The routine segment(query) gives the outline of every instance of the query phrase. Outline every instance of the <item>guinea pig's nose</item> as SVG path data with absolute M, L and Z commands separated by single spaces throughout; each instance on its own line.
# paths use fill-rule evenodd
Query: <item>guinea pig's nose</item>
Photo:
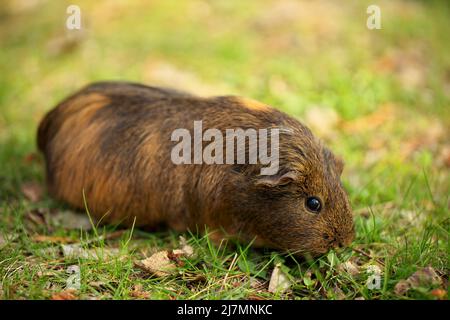
M 343 242 L 338 240 L 339 239 L 334 239 L 334 240 L 331 244 L 332 247 L 335 248 L 341 248 L 345 246 Z
M 343 248 L 349 246 L 352 241 L 348 239 L 338 236 L 337 236 L 332 240 L 334 240 L 332 244 L 334 248 Z

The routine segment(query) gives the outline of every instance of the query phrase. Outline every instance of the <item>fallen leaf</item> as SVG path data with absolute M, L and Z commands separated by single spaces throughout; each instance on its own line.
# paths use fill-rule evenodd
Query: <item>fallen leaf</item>
M 89 281 L 89 286 L 99 289 L 104 289 L 106 287 L 106 283 L 102 281 L 91 281 L 90 283 Z
M 439 299 L 444 299 L 446 297 L 447 293 L 447 291 L 443 289 L 435 289 L 431 291 L 431 295 L 432 295 Z
M 32 210 L 27 212 L 26 214 L 26 218 L 38 225 L 46 225 L 46 220 L 45 213 L 43 210 L 39 209 L 34 209 Z
M 41 242 L 60 243 L 71 243 L 75 242 L 75 240 L 71 238 L 67 237 L 57 236 L 36 235 L 35 234 L 32 238 L 32 240 L 35 242 Z
M 282 264 L 278 263 L 279 264 L 276 264 L 271 276 L 269 283 L 268 291 L 272 293 L 279 292 L 279 293 L 283 293 L 289 289 L 291 285 L 291 282 L 287 276 L 281 268 Z
M 411 276 L 408 278 L 408 282 L 409 282 L 412 288 L 416 288 L 430 286 L 440 285 L 442 282 L 442 280 L 436 272 L 432 267 L 427 267 L 417 271 Z
M 77 298 L 76 294 L 75 296 L 76 290 L 72 289 L 68 289 L 54 294 L 52 295 L 51 300 L 76 300 Z
M 205 275 L 201 274 L 197 274 L 193 273 L 194 274 L 187 272 L 183 272 L 182 279 L 184 281 L 188 283 L 198 283 L 205 282 L 207 279 Z
M 264 286 L 264 282 L 254 277 L 251 277 L 249 281 L 250 287 L 253 289 L 260 289 Z
M 177 267 L 185 265 L 181 258 L 184 257 L 191 257 L 195 254 L 193 248 L 189 245 L 184 237 L 180 236 L 179 242 L 181 249 L 169 250 L 160 251 L 153 254 L 149 257 L 145 259 L 135 262 L 136 266 L 158 277 L 165 277 L 170 275 L 175 272 Z
M 410 285 L 408 281 L 406 280 L 401 280 L 395 285 L 394 290 L 395 294 L 402 296 L 405 295 L 410 288 Z
M 136 284 L 133 289 L 130 293 L 131 296 L 138 299 L 147 299 L 150 297 L 150 293 L 145 291 L 143 291 L 143 288 L 141 284 Z
M 360 272 L 358 266 L 349 260 L 343 263 L 338 266 L 338 270 L 346 272 L 351 275 L 354 276 L 358 275 Z
M 333 291 L 334 297 L 338 300 L 343 300 L 347 297 L 346 296 L 342 290 L 336 285 L 333 287 Z
M 142 269 L 158 277 L 166 277 L 174 273 L 176 269 L 176 265 L 173 260 L 169 259 L 169 252 L 165 250 L 161 251 L 155 253 L 149 257 L 145 259 L 139 261 L 135 264 Z
M 36 274 L 37 277 L 53 277 L 58 275 L 59 274 L 55 271 L 53 270 L 39 270 Z
M 110 258 L 118 255 L 119 250 L 115 248 L 100 248 L 88 249 L 84 248 L 79 244 L 72 244 L 66 245 L 62 244 L 62 249 L 64 257 L 74 259 L 80 258 L 87 259 L 97 260 Z
M 419 270 L 414 273 L 409 277 L 405 280 L 401 280 L 396 284 L 394 288 L 394 292 L 398 295 L 404 295 L 411 289 L 416 289 L 421 287 L 436 286 L 442 284 L 442 280 L 436 272 L 432 267 L 427 267 Z
M 184 262 L 181 259 L 182 256 L 185 256 L 185 254 L 182 250 L 178 249 L 174 250 L 169 250 L 167 254 L 168 258 L 172 261 L 175 262 L 176 266 L 182 267 L 184 266 Z
M 188 243 L 187 245 L 187 240 L 182 236 L 181 235 L 179 240 L 181 248 L 182 249 L 180 249 L 186 257 L 190 257 L 194 255 L 194 249 Z
M 22 184 L 21 189 L 22 192 L 26 198 L 30 201 L 34 203 L 40 201 L 42 198 L 43 194 L 43 190 L 42 185 L 36 182 L 27 182 Z
M 43 232 L 41 231 L 45 230 L 48 232 L 52 232 L 53 228 L 49 225 L 48 217 L 48 213 L 46 210 L 42 209 L 33 209 L 25 213 L 25 224 L 28 231 L 37 232 Z

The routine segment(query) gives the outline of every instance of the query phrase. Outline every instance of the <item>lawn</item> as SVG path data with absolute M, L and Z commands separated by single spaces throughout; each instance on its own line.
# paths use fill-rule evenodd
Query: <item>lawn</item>
M 67 6 L 76 2 L 8 0 L 0 9 L 0 299 L 448 299 L 450 182 L 450 41 L 448 29 L 450 6 L 444 1 L 380 1 L 382 29 L 368 30 L 366 8 L 374 1 L 201 1 L 76 1 L 81 10 L 82 30 L 66 30 Z M 314 259 L 300 259 L 280 252 L 234 243 L 215 245 L 203 234 L 177 234 L 169 230 L 151 234 L 137 229 L 123 230 L 116 226 L 91 226 L 87 210 L 77 215 L 68 207 L 51 199 L 45 192 L 44 162 L 36 147 L 36 128 L 42 116 L 64 97 L 90 81 L 119 79 L 178 88 L 201 95 L 235 94 L 252 98 L 274 106 L 303 121 L 345 161 L 343 182 L 352 202 L 357 236 L 351 247 Z M 170 272 L 155 274 L 142 267 L 142 260 L 167 251 L 169 255 Z M 193 254 L 174 254 L 173 250 L 184 247 L 193 250 Z

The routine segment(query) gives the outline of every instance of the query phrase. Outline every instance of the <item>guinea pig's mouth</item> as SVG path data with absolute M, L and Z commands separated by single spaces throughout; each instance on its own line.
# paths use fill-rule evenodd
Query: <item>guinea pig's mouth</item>
M 290 250 L 290 253 L 298 256 L 302 256 L 314 258 L 318 258 L 326 254 L 331 250 L 336 250 L 334 251 L 340 252 L 344 250 L 351 245 L 354 239 L 354 232 L 344 237 L 330 236 L 326 239 L 323 237 L 325 241 L 321 242 L 320 244 L 316 243 L 312 247 L 308 248 L 303 247 L 296 250 Z
M 339 228 L 335 227 L 334 226 L 332 232 L 328 233 L 324 233 L 322 236 L 324 240 L 328 243 L 328 248 L 331 249 L 342 248 L 350 246 L 353 241 L 355 237 L 354 224 L 352 224 L 350 228 L 346 228 L 343 230 Z
M 328 253 L 328 252 L 333 248 L 323 244 L 319 246 L 315 245 L 314 247 L 305 248 L 307 247 L 301 246 L 300 248 L 283 250 L 285 251 L 284 252 L 288 254 L 293 256 L 305 258 L 306 260 L 318 258 Z

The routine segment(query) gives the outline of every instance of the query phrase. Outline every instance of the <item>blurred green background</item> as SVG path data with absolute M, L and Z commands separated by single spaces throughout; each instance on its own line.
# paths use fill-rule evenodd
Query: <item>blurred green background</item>
M 369 30 L 366 26 L 368 1 L 200 1 L 76 1 L 81 10 L 82 31 L 66 30 L 67 8 L 72 1 L 17 0 L 4 2 L 0 9 L 0 141 L 4 162 L 8 172 L 20 175 L 21 167 L 11 160 L 34 149 L 35 130 L 42 115 L 64 97 L 91 81 L 120 79 L 179 88 L 201 95 L 236 94 L 258 99 L 298 117 L 305 122 L 339 154 L 343 156 L 347 164 L 346 180 L 351 188 L 358 190 L 353 196 L 372 203 L 389 200 L 401 193 L 403 179 L 406 184 L 425 167 L 439 174 L 448 171 L 449 164 L 450 38 L 448 26 L 450 8 L 446 1 L 376 1 L 381 8 L 382 30 Z M 448 196 L 448 178 L 437 185 Z M 362 188 L 370 182 L 371 189 Z

